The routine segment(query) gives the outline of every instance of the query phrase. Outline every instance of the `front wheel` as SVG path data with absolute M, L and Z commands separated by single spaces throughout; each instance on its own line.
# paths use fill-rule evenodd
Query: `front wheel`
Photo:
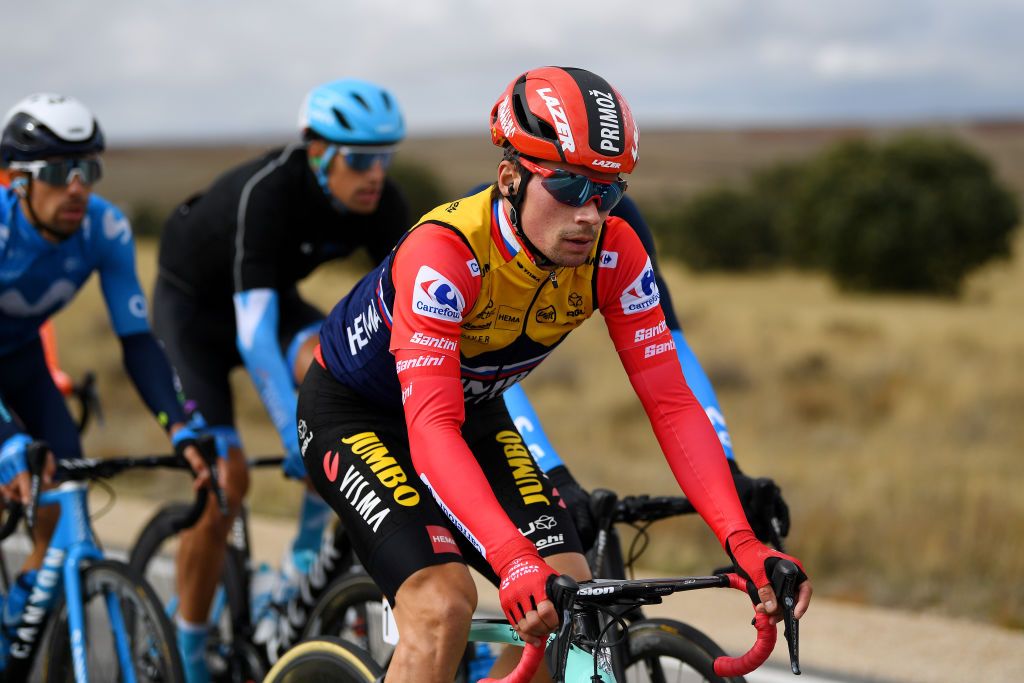
M 310 681 L 330 681 L 334 683 L 374 683 L 383 672 L 371 657 L 351 644 L 339 638 L 325 636 L 300 643 L 286 652 L 272 668 L 263 683 L 306 683 Z
M 174 683 L 185 680 L 172 626 L 152 588 L 135 572 L 121 562 L 103 560 L 86 567 L 82 572 L 82 598 L 84 609 L 85 643 L 71 640 L 67 605 L 62 595 L 56 611 L 49 642 L 49 655 L 43 665 L 43 679 L 49 683 L 66 683 L 75 681 L 74 662 L 76 657 L 87 665 L 90 681 L 116 681 L 133 680 L 141 682 Z
M 629 629 L 629 648 L 624 679 L 625 683 L 744 683 L 744 678 L 723 678 L 714 673 L 713 663 L 716 657 L 723 654 L 720 648 L 708 637 L 690 626 L 669 620 L 651 620 L 634 623 Z M 699 638 L 691 639 L 693 633 L 698 634 Z

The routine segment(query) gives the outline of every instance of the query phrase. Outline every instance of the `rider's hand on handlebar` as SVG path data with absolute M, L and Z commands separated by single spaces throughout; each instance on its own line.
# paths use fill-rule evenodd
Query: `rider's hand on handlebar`
M 748 531 L 739 531 L 732 534 L 727 540 L 726 549 L 736 566 L 739 573 L 752 581 L 757 588 L 757 598 L 756 611 L 766 613 L 772 618 L 772 624 L 778 623 L 782 616 L 779 601 L 767 577 L 780 559 L 787 559 L 795 563 L 800 570 L 795 607 L 793 613 L 798 620 L 806 612 L 811 598 L 812 586 L 799 560 L 789 555 L 777 551 L 762 544 Z
M 5 443 L 0 454 L 0 483 L 0 496 L 8 500 L 16 501 L 27 506 L 31 500 L 31 477 L 27 467 L 26 456 L 26 449 L 31 440 L 20 435 Z M 47 451 L 46 460 L 43 470 L 42 479 L 42 487 L 49 487 L 52 483 L 56 468 L 55 460 L 52 452 Z
M 197 446 L 199 435 L 198 431 L 189 425 L 179 423 L 172 426 L 170 430 L 171 439 L 175 454 L 186 459 L 195 475 L 193 491 L 209 484 L 211 477 L 210 470 Z
M 730 459 L 729 464 L 738 495 L 749 523 L 757 538 L 766 543 L 772 541 L 773 521 L 778 524 L 778 535 L 784 539 L 788 534 L 790 526 L 789 508 L 782 496 L 779 486 L 771 479 L 766 477 L 752 478 L 743 473 L 734 460 Z
M 499 598 L 503 611 L 510 622 L 526 643 L 537 644 L 558 626 L 559 618 L 553 605 L 547 597 L 546 586 L 548 577 L 557 574 L 535 553 L 515 557 L 498 571 L 500 580 L 499 591 Z

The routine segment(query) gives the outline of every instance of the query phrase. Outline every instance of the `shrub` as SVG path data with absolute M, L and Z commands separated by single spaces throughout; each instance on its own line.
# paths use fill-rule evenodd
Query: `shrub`
M 777 240 L 772 228 L 770 214 L 756 194 L 728 188 L 719 188 L 700 195 L 685 206 L 679 214 L 676 229 L 678 233 L 674 252 L 695 270 L 721 269 L 726 270 L 741 270 L 770 265 L 777 260 L 778 248 Z
M 807 166 L 796 186 L 780 227 L 787 254 L 794 264 L 824 267 L 842 287 L 855 290 L 925 292 L 953 295 L 958 292 L 965 274 L 991 258 L 1009 255 L 1009 237 L 1019 218 L 1014 197 L 996 181 L 987 162 L 957 140 L 907 135 L 882 146 L 859 142 L 842 143 Z
M 131 206 L 128 212 L 134 235 L 139 236 L 148 236 L 152 237 L 159 236 L 163 228 L 164 223 L 169 215 L 171 208 L 164 208 L 152 201 L 141 201 Z
M 389 171 L 389 176 L 397 183 L 404 193 L 410 208 L 410 226 L 421 216 L 447 199 L 443 186 L 438 176 L 429 168 L 423 165 L 400 160 L 396 161 Z

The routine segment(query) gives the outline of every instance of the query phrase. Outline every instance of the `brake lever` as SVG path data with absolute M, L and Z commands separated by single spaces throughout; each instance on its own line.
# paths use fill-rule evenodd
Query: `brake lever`
M 210 486 L 215 496 L 221 515 L 226 518 L 229 509 L 226 495 L 219 482 L 217 466 L 218 449 L 215 437 L 208 434 L 200 436 L 197 442 L 197 447 L 202 455 L 205 462 L 210 473 Z
M 47 454 L 49 447 L 45 442 L 34 441 L 27 446 L 26 459 L 27 468 L 30 474 L 30 499 L 28 504 L 25 508 L 25 520 L 30 533 L 34 534 L 41 483 Z
M 547 595 L 553 602 L 556 609 L 561 615 L 560 623 L 555 641 L 553 681 L 564 681 L 570 645 L 570 636 L 573 625 L 572 604 L 579 587 L 572 578 L 565 575 L 558 576 L 552 575 L 547 582 Z
M 784 634 L 787 641 L 791 670 L 794 675 L 800 675 L 799 656 L 799 623 L 794 614 L 796 603 L 796 583 L 799 573 L 797 567 L 791 562 L 783 560 L 777 563 L 772 573 L 772 585 L 783 611 L 785 629 Z
M 84 395 L 84 399 L 99 425 L 104 425 L 104 418 L 102 406 L 96 386 L 96 378 L 94 373 L 90 371 L 86 373 L 82 388 Z

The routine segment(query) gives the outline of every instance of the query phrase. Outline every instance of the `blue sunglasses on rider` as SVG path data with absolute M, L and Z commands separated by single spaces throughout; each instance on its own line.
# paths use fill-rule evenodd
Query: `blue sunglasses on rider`
M 62 187 L 69 185 L 76 175 L 84 185 L 90 186 L 102 178 L 102 164 L 99 158 L 68 158 L 48 161 L 11 162 L 10 169 L 18 171 L 25 171 L 31 174 L 32 178 L 39 180 L 53 186 Z
M 547 192 L 559 202 L 574 207 L 583 206 L 593 199 L 597 199 L 597 206 L 600 211 L 609 211 L 620 201 L 628 186 L 624 179 L 619 178 L 611 182 L 599 181 L 584 175 L 573 173 L 564 169 L 552 169 L 541 166 L 520 155 L 519 160 L 525 169 L 542 177 L 541 183 Z
M 364 172 L 370 170 L 378 161 L 384 170 L 388 168 L 392 161 L 395 151 L 395 146 L 369 146 L 363 147 L 335 146 L 337 154 L 342 157 L 349 168 L 358 172 Z

